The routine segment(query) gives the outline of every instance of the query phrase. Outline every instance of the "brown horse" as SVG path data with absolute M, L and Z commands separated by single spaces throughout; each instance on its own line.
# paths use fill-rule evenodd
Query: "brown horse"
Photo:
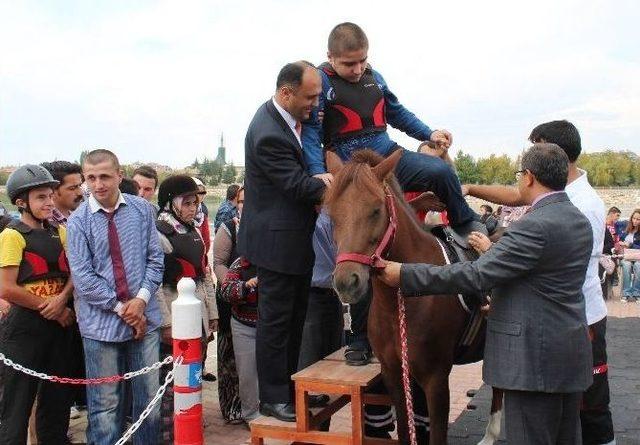
M 380 244 L 387 244 L 384 253 L 389 260 L 405 263 L 429 263 L 439 265 L 446 264 L 445 256 L 438 239 L 421 228 L 412 209 L 404 200 L 399 186 L 392 173 L 401 155 L 400 149 L 384 160 L 372 151 L 366 150 L 355 154 L 352 162 L 344 165 L 334 153 L 327 153 L 327 164 L 330 172 L 334 174 L 334 181 L 324 200 L 334 226 L 334 237 L 339 257 L 334 274 L 334 287 L 344 303 L 354 304 L 366 296 L 370 284 L 373 288 L 373 297 L 369 311 L 368 336 L 374 352 L 381 364 L 382 376 L 396 408 L 399 439 L 401 443 L 409 443 L 404 393 L 401 376 L 400 341 L 398 329 L 397 288 L 388 287 L 372 273 L 372 268 L 357 259 L 371 257 L 380 252 Z M 466 326 L 467 316 L 455 295 L 406 299 L 406 320 L 410 370 L 413 377 L 425 392 L 430 417 L 430 444 L 446 444 L 449 410 L 449 376 L 454 360 L 454 350 Z M 395 233 L 389 237 L 394 221 L 389 213 L 395 213 Z M 356 259 L 351 262 L 349 255 L 355 255 Z

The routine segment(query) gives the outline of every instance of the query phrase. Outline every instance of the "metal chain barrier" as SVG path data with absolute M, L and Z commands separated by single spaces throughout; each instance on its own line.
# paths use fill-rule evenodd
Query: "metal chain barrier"
M 138 376 L 143 375 L 152 371 L 160 369 L 164 365 L 172 363 L 174 360 L 172 356 L 168 356 L 164 360 L 160 361 L 136 371 L 127 372 L 123 375 L 116 375 L 112 376 L 86 379 L 82 379 L 53 376 L 32 370 L 14 362 L 8 358 L 2 353 L 0 353 L 0 360 L 4 365 L 12 368 L 15 370 L 30 376 L 57 383 L 79 385 L 95 385 L 109 383 L 116 383 L 124 380 L 128 380 Z
M 93 385 L 109 383 L 115 383 L 126 380 L 149 373 L 173 362 L 173 367 L 167 374 L 164 381 L 137 421 L 133 423 L 120 439 L 113 445 L 122 445 L 126 443 L 139 428 L 151 412 L 156 404 L 160 401 L 168 386 L 173 381 L 175 367 L 181 364 L 183 360 L 182 356 L 175 359 L 170 355 L 163 360 L 136 371 L 127 372 L 123 375 L 117 375 L 106 377 L 87 379 L 75 379 L 50 375 L 32 370 L 14 362 L 8 358 L 2 353 L 0 353 L 0 360 L 4 365 L 12 368 L 24 374 L 44 380 L 58 383 L 80 385 Z
M 172 369 L 166 375 L 164 383 L 158 390 L 153 398 L 141 414 L 139 419 L 129 427 L 129 428 L 124 434 L 114 445 L 124 445 L 138 429 L 151 412 L 156 404 L 160 401 L 168 386 L 173 381 L 174 375 L 175 367 L 181 364 L 183 360 L 183 357 L 178 357 L 175 361 Z M 126 373 L 130 375 L 134 373 Z

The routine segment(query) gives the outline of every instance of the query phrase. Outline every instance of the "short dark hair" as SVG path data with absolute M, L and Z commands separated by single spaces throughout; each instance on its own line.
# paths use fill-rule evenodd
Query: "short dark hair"
M 612 206 L 608 211 L 607 214 L 621 214 L 621 210 L 617 207 L 616 206 Z
M 277 78 L 276 87 L 277 91 L 284 86 L 296 89 L 302 84 L 302 80 L 305 70 L 309 68 L 315 68 L 314 64 L 303 60 L 286 64 L 280 71 Z
M 139 175 L 155 181 L 154 189 L 158 187 L 158 176 L 157 172 L 153 167 L 146 165 L 142 165 L 133 170 L 132 178 L 137 175 Z
M 120 170 L 120 164 L 118 159 L 116 155 L 111 151 L 107 149 L 95 149 L 86 154 L 83 160 L 83 164 L 88 164 L 95 165 L 104 162 L 108 161 L 112 163 L 117 170 Z
M 52 175 L 54 179 L 60 182 L 57 188 L 64 184 L 64 179 L 67 175 L 76 174 L 80 174 L 82 178 L 82 169 L 79 164 L 66 161 L 53 161 L 51 162 L 44 162 L 40 164 L 43 167 Z
M 228 186 L 226 193 L 226 199 L 230 201 L 236 198 L 237 197 L 239 192 L 240 186 L 236 184 L 232 184 Z
M 580 135 L 576 127 L 570 122 L 566 120 L 557 120 L 541 124 L 535 127 L 530 134 L 529 139 L 532 143 L 546 142 L 558 145 L 567 155 L 571 163 L 575 162 L 578 158 L 581 152 L 581 140 Z
M 481 210 L 483 208 L 489 212 L 489 213 L 493 213 L 493 208 L 490 206 L 486 204 L 484 204 L 480 206 Z
M 563 190 L 567 183 L 569 159 L 567 155 L 558 145 L 551 143 L 536 143 L 522 155 L 522 170 L 529 170 L 540 184 L 552 190 L 557 191 Z
M 357 24 L 350 22 L 344 22 L 335 26 L 330 33 L 328 39 L 328 51 L 333 56 L 339 56 L 345 53 L 345 52 L 356 51 L 363 49 L 368 49 L 369 45 L 367 36 L 361 28 Z
M 132 195 L 138 195 L 139 187 L 138 183 L 132 179 L 130 178 L 122 178 L 122 180 L 119 186 L 119 190 L 123 193 L 129 194 Z

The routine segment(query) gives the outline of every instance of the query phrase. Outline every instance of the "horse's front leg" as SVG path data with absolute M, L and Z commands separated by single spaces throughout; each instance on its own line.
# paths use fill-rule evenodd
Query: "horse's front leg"
M 398 437 L 399 444 L 406 445 L 410 444 L 408 428 L 408 421 L 406 409 L 405 398 L 403 389 L 402 378 L 400 363 L 399 362 L 394 366 L 386 366 L 381 362 L 381 369 L 383 380 L 393 403 L 395 408 Z

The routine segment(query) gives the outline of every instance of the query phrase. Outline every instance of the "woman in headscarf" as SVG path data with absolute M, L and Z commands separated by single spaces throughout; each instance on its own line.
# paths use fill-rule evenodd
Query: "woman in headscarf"
M 206 250 L 204 239 L 194 223 L 199 204 L 197 197 L 198 189 L 194 179 L 185 175 L 175 175 L 167 178 L 159 187 L 158 202 L 160 209 L 156 225 L 159 233 L 160 243 L 165 254 L 163 283 L 158 293 L 159 301 L 163 316 L 161 354 L 162 359 L 172 353 L 171 320 L 171 304 L 177 297 L 177 282 L 184 277 L 192 278 L 196 284 L 196 296 L 202 303 L 203 349 L 207 344 L 207 339 L 217 328 L 218 313 L 215 298 L 215 288 L 211 276 L 207 271 Z M 162 401 L 161 414 L 161 444 L 173 444 L 173 387 L 167 389 Z M 161 373 L 163 380 L 168 369 Z

